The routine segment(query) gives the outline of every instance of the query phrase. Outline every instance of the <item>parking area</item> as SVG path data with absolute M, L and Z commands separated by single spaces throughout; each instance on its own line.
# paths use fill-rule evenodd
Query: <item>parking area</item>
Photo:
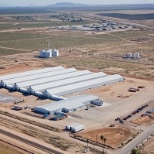
M 0 103 L 17 103 L 23 101 L 22 99 L 10 96 L 11 95 L 7 95 L 0 92 Z
M 123 115 L 125 116 L 115 118 L 115 121 L 117 121 L 117 123 L 124 124 L 126 123 L 127 124 L 131 122 L 138 125 L 144 124 L 148 124 L 152 122 L 154 119 L 153 114 L 154 116 L 154 101 L 149 101 L 147 102 L 143 105 L 137 108 L 131 112 L 126 115 Z

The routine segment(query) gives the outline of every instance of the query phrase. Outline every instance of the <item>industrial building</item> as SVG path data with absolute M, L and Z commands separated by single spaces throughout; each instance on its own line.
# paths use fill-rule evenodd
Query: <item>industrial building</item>
M 72 93 L 85 90 L 92 88 L 93 88 L 105 85 L 110 84 L 117 82 L 124 81 L 124 78 L 117 74 L 115 75 L 107 76 L 103 76 L 103 77 L 90 80 L 84 81 L 81 82 L 68 85 L 57 87 L 50 89 L 46 90 L 42 92 L 43 96 L 43 97 L 48 98 L 52 97 L 52 95 L 56 95 L 59 96 Z
M 65 129 L 71 131 L 75 133 L 81 131 L 82 129 L 83 131 L 85 127 L 86 126 L 78 123 L 73 123 L 68 125 L 67 126 L 66 124 Z
M 60 80 L 53 82 L 43 83 L 38 85 L 32 86 L 30 86 L 27 90 L 27 92 L 31 94 L 37 92 L 37 91 L 41 91 L 41 92 L 45 90 L 51 88 L 49 89 L 53 88 L 67 85 L 75 83 L 78 83 L 84 81 L 93 79 L 105 76 L 105 74 L 101 72 L 97 73 L 86 74 L 83 76 L 79 76 L 75 77 L 62 80 L 58 81 Z
M 34 74 L 39 74 L 47 72 L 57 70 L 61 70 L 65 68 L 61 66 L 57 66 L 59 67 L 50 67 L 41 69 L 28 71 L 24 72 L 11 74 L 7 75 L 0 76 L 0 80 L 4 80 L 5 78 L 5 80 L 9 79 L 18 78 L 25 76 L 36 75 Z
M 114 83 L 124 81 L 123 77 L 117 74 L 113 75 L 108 75 L 102 72 L 96 73 L 90 72 L 89 70 L 85 70 L 79 71 L 74 68 L 69 68 L 65 69 L 64 67 L 60 66 L 56 67 L 51 67 L 38 70 L 29 71 L 21 73 L 12 74 L 8 75 L 0 76 L 0 86 L 1 88 L 5 88 L 12 91 L 18 91 L 22 93 L 30 94 L 34 95 L 38 97 L 41 97 L 49 99 L 54 99 L 58 100 L 59 97 L 60 101 L 63 97 L 63 95 L 72 93 L 96 87 Z
M 53 77 L 57 75 L 68 73 L 74 72 L 77 70 L 74 68 L 68 68 L 70 69 L 57 70 L 55 71 L 54 69 L 54 71 L 42 73 L 34 75 L 26 76 L 18 78 L 15 78 L 7 80 L 3 80 L 3 85 L 5 85 L 7 89 L 11 88 L 11 87 L 17 88 L 17 87 L 18 84 L 16 83 L 25 82 L 31 81 L 31 83 L 30 85 L 33 85 L 33 80 L 42 79 L 42 82 L 43 80 L 45 84 L 45 82 L 44 78 L 47 77 Z M 24 85 L 28 86 L 27 83 Z M 11 84 L 15 84 L 12 86 L 11 85 Z M 16 90 L 18 89 L 13 89 Z
M 98 101 L 99 99 L 98 97 L 91 95 L 80 95 L 82 96 L 77 96 L 71 97 L 65 100 L 60 100 L 62 101 L 55 102 L 48 104 L 43 105 L 35 107 L 34 108 L 34 112 L 42 114 L 51 114 L 51 115 L 57 112 L 62 112 L 66 113 L 78 110 L 79 109 L 81 109 L 87 105 L 91 104 L 92 101 Z
M 65 73 L 56 75 L 57 76 L 50 76 L 52 75 L 44 77 L 42 81 L 42 78 L 38 78 L 34 80 L 32 80 L 20 82 L 13 83 L 12 85 L 8 85 L 14 89 L 16 89 L 16 87 L 22 88 L 26 88 L 27 86 L 27 88 L 31 86 L 32 87 L 40 84 L 44 84 L 57 81 L 61 81 L 63 79 L 67 79 L 75 77 L 79 77 L 83 75 L 87 75 L 92 73 L 91 72 L 87 70 L 83 71 L 79 71 L 67 72 L 67 74 L 65 70 Z

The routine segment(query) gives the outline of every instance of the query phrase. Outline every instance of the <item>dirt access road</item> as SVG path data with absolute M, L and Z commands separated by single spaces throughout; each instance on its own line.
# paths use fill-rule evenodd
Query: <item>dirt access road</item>
M 22 147 L 22 149 L 28 149 L 29 152 L 34 153 L 32 152 L 38 153 L 51 154 L 55 153 L 53 154 L 64 154 L 65 152 L 58 150 L 50 145 L 39 140 L 33 138 L 29 136 L 22 133 L 17 132 L 15 131 L 2 126 L 0 126 L 1 141 L 2 140 L 6 140 L 12 142 L 10 143 L 14 143 L 20 147 L 19 151 Z M 14 140 L 13 141 L 13 142 L 10 141 Z M 26 153 L 26 150 L 25 151 Z

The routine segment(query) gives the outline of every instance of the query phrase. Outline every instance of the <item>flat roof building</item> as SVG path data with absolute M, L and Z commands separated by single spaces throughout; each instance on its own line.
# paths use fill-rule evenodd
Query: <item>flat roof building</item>
M 34 107 L 34 111 L 38 113 L 45 114 L 54 114 L 56 112 L 69 112 L 74 111 L 83 107 L 87 105 L 92 101 L 98 100 L 99 98 L 93 95 L 79 95 L 81 96 L 77 96 L 71 97 L 65 100 L 60 101 L 47 104 L 39 106 Z

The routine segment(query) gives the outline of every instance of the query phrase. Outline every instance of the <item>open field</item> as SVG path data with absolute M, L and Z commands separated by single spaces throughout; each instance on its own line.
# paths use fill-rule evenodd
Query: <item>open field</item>
M 86 138 L 95 142 L 96 142 L 100 143 L 104 145 L 104 143 L 100 138 L 101 134 L 102 135 L 108 140 L 105 143 L 105 145 L 109 146 L 113 148 L 115 148 L 122 144 L 122 143 L 126 141 L 134 135 L 135 134 L 128 129 L 123 127 L 117 127 L 113 128 L 104 128 L 96 130 L 90 131 L 84 131 L 80 133 L 75 134 L 78 136 L 81 136 L 82 138 Z
M 109 33 L 102 34 L 82 33 L 78 31 L 74 32 L 67 31 L 43 30 L 34 30 L 36 31 L 18 32 L 7 32 L 1 33 L 2 35 L 0 42 L 0 55 L 6 55 L 24 53 L 30 53 L 23 55 L 13 55 L 13 59 L 20 61 L 29 65 L 34 61 L 41 64 L 46 63 L 50 65 L 54 64 L 71 66 L 83 69 L 91 69 L 104 71 L 108 73 L 120 73 L 125 75 L 138 77 L 143 78 L 153 78 L 153 63 L 154 59 L 153 54 L 154 45 L 153 43 L 154 35 L 147 31 L 129 31 Z M 38 52 L 33 53 L 33 51 L 37 51 L 44 48 L 47 48 L 47 42 L 49 42 L 50 46 L 56 48 L 60 50 L 60 58 L 49 60 L 37 59 Z M 121 57 L 129 52 L 132 53 L 136 52 L 140 52 L 141 58 L 138 60 L 126 60 Z M 19 64 L 19 62 L 14 63 L 14 60 L 13 63 L 6 63 L 12 67 Z M 7 61 L 12 60 L 11 56 L 7 56 Z M 145 73 L 144 69 L 148 70 Z M 27 60 L 27 56 L 29 57 Z M 6 39 L 9 38 L 9 40 Z
M 72 23 L 74 22 L 58 21 L 54 21 L 42 22 L 44 21 L 40 22 L 31 22 L 27 21 L 29 22 L 16 21 L 16 22 L 13 21 L 9 22 L 11 21 L 7 22 L 1 22 L 0 20 L 0 31 L 8 30 L 10 29 L 15 30 L 27 28 L 40 28 L 55 27 L 60 26 L 71 25 L 75 25 L 86 24 L 94 22 L 92 21 L 85 21 L 81 23 L 82 22 L 78 22 Z
M 130 15 L 126 14 L 114 13 L 103 13 L 101 14 L 97 14 L 99 15 L 112 17 L 117 18 L 119 18 L 131 20 L 147 20 L 154 19 L 154 13 L 146 14 L 136 14 Z

